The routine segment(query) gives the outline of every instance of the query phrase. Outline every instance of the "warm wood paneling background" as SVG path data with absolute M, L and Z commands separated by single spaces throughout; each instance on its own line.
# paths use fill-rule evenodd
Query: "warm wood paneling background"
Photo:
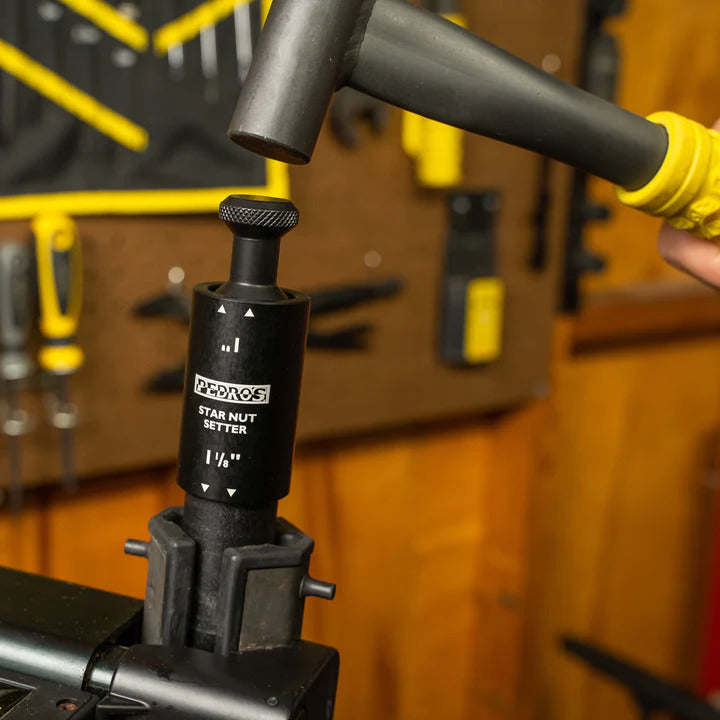
M 546 443 L 548 450 L 543 468 L 532 484 L 533 532 L 529 560 L 535 584 L 528 615 L 528 652 L 533 717 L 563 720 L 635 717 L 624 694 L 559 653 L 556 646 L 558 636 L 565 631 L 593 639 L 658 672 L 693 685 L 697 676 L 698 644 L 702 630 L 703 596 L 711 502 L 715 478 L 720 419 L 720 342 L 716 337 L 658 344 L 645 348 L 584 355 L 557 364 Z
M 710 473 L 720 425 L 720 338 L 709 338 L 657 344 L 645 348 L 575 356 L 570 353 L 569 327 L 559 326 L 552 397 L 522 410 L 443 428 L 300 451 L 291 493 L 281 511 L 316 539 L 313 574 L 340 584 L 335 602 L 308 601 L 307 636 L 339 646 L 343 662 L 337 717 L 351 720 L 371 716 L 413 720 L 468 717 L 585 720 L 635 717 L 624 695 L 559 654 L 556 645 L 560 632 L 571 631 L 594 638 L 670 676 L 693 682 L 701 611 Z M 142 595 L 145 561 L 120 554 L 126 536 L 144 537 L 148 515 L 182 499 L 168 470 L 93 484 L 69 500 L 54 492 L 35 494 L 20 519 L 0 518 L 0 562 L 104 588 Z
M 342 648 L 342 667 L 338 718 L 384 717 L 409 718 L 436 717 L 438 707 L 446 718 L 464 717 L 480 705 L 490 717 L 513 717 L 517 703 L 521 663 L 519 647 L 527 582 L 526 543 L 528 487 L 534 474 L 541 407 L 515 412 L 491 421 L 480 420 L 435 431 L 431 430 L 302 451 L 297 459 L 293 491 L 280 511 L 316 539 L 312 574 L 338 582 L 339 592 L 334 603 L 308 602 L 306 635 Z M 99 587 L 142 596 L 146 562 L 121 555 L 122 543 L 127 536 L 146 537 L 146 518 L 168 504 L 183 501 L 170 471 L 113 479 L 87 487 L 76 498 L 62 498 L 57 491 L 36 492 L 20 519 L 0 515 L 0 562 Z
M 595 720 L 637 716 L 626 695 L 561 654 L 556 647 L 558 634 L 568 631 L 594 639 L 668 677 L 696 684 L 704 609 L 704 588 L 720 433 L 720 343 L 715 332 L 703 333 L 701 328 L 717 328 L 719 297 L 699 292 L 695 283 L 663 262 L 655 248 L 658 221 L 616 204 L 612 186 L 597 180 L 590 184 L 592 194 L 613 208 L 611 221 L 590 227 L 588 245 L 609 259 L 606 272 L 584 280 L 587 313 L 560 330 L 563 338 L 597 350 L 586 355 L 557 357 L 545 467 L 532 484 L 532 528 L 529 560 L 533 580 L 526 646 L 529 716 L 538 720 Z M 628 13 L 608 25 L 620 38 L 623 55 L 619 103 L 642 115 L 666 108 L 710 124 L 720 115 L 717 69 L 720 57 L 711 40 L 720 25 L 720 5 L 713 0 L 690 0 L 681 7 L 670 0 L 630 0 Z M 636 343 L 644 334 L 654 340 L 646 345 Z
M 291 495 L 281 511 L 316 539 L 313 574 L 339 582 L 338 598 L 332 603 L 308 602 L 307 635 L 341 648 L 342 668 L 337 718 L 347 720 L 374 717 L 402 720 L 479 717 L 512 720 L 627 720 L 636 716 L 625 696 L 558 653 L 558 634 L 569 631 L 591 637 L 667 675 L 693 683 L 702 621 L 705 552 L 720 425 L 720 338 L 708 321 L 694 338 L 666 332 L 639 346 L 625 333 L 617 344 L 577 354 L 574 339 L 593 335 L 585 317 L 559 322 L 550 395 L 527 407 L 495 417 L 351 442 L 300 449 Z M 94 483 L 69 500 L 55 491 L 37 491 L 19 519 L 0 514 L 0 562 L 130 594 L 143 594 L 145 562 L 121 556 L 122 541 L 129 536 L 143 537 L 148 516 L 181 498 L 168 469 Z M 670 0 L 634 0 L 629 17 L 615 23 L 626 47 L 622 102 L 640 112 L 674 108 L 710 123 L 720 111 L 716 81 L 716 33 L 720 16 L 717 0 L 687 0 L 681 8 Z M 655 222 L 618 208 L 612 224 L 593 232 L 592 244 L 612 258 L 608 273 L 585 283 L 590 296 L 650 282 L 687 282 L 655 257 Z M 605 304 L 603 334 L 612 337 L 612 306 Z M 598 185 L 595 192 L 609 199 L 612 189 Z

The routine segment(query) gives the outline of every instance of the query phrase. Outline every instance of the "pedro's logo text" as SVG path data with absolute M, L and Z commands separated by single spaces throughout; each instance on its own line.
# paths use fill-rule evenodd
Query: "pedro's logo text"
M 195 377 L 194 390 L 195 394 L 207 398 L 235 404 L 269 404 L 271 385 L 245 385 L 223 382 L 206 378 L 196 373 Z

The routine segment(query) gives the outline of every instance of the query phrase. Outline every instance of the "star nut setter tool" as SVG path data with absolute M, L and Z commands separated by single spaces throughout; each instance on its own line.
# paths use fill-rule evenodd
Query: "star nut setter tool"
M 40 329 L 43 341 L 39 354 L 39 363 L 42 370 L 54 379 L 54 394 L 49 403 L 49 421 L 60 432 L 63 486 L 69 492 L 76 490 L 77 480 L 75 469 L 73 435 L 77 422 L 77 411 L 70 399 L 69 378 L 83 365 L 84 355 L 76 340 L 82 300 L 82 263 L 80 237 L 73 219 L 61 214 L 48 214 L 35 217 L 31 225 L 34 233 L 40 319 Z
M 2 427 L 7 440 L 6 445 L 8 457 L 9 481 L 9 505 L 16 513 L 21 507 L 23 491 L 22 486 L 21 437 L 27 433 L 29 424 L 28 415 L 20 406 L 19 394 L 23 383 L 32 373 L 33 363 L 28 352 L 28 344 L 33 319 L 34 293 L 32 249 L 29 242 L 8 241 L 0 244 L 0 371 L 5 399 Z
M 298 224 L 299 214 L 290 201 L 232 195 L 222 202 L 219 215 L 234 235 L 228 281 L 201 284 L 194 287 L 181 430 L 178 483 L 185 491 L 184 507 L 168 507 L 149 521 L 150 541 L 127 540 L 125 553 L 147 558 L 148 568 L 145 602 L 0 567 L 0 717 L 23 718 L 50 720 L 59 716 L 87 720 L 332 720 L 339 664 L 337 650 L 301 639 L 306 597 L 333 598 L 336 586 L 312 578 L 309 571 L 313 540 L 276 514 L 278 502 L 289 490 L 310 300 L 303 294 L 277 286 L 276 280 L 281 236 Z

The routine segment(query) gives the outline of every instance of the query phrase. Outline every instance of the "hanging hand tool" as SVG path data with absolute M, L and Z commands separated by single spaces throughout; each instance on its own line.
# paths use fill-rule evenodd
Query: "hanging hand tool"
M 361 351 L 369 349 L 369 337 L 373 329 L 372 325 L 365 323 L 346 325 L 334 330 L 319 330 L 313 327 L 313 321 L 319 317 L 337 313 L 377 300 L 394 296 L 402 291 L 404 283 L 400 276 L 392 276 L 384 279 L 320 289 L 311 294 L 310 326 L 307 338 L 307 349 L 342 351 Z M 189 299 L 183 294 L 181 280 L 178 285 L 172 280 L 173 272 L 180 268 L 173 268 L 170 273 L 170 286 L 166 292 L 141 303 L 134 308 L 134 315 L 141 318 L 164 317 L 175 319 L 189 324 Z M 156 393 L 169 393 L 183 391 L 186 364 L 183 359 L 178 365 L 161 370 L 150 377 L 145 385 L 146 391 Z
M 235 36 L 237 71 L 238 79 L 241 85 L 244 82 L 252 62 L 253 53 L 252 46 L 253 46 L 251 12 L 249 3 L 240 3 L 235 6 L 233 11 Z
M 216 104 L 219 99 L 218 68 L 218 54 L 216 32 L 214 25 L 207 25 L 199 32 L 202 74 L 204 79 L 204 98 L 206 104 Z
M 174 266 L 168 271 L 168 282 L 166 290 L 162 293 L 140 303 L 134 307 L 133 314 L 139 318 L 170 318 L 176 320 L 185 325 L 189 325 L 190 319 L 191 303 L 189 295 L 185 291 L 183 285 L 185 274 L 182 268 Z M 145 389 L 150 392 L 157 393 L 180 392 L 183 388 L 185 369 L 185 362 L 183 358 L 175 367 L 163 369 L 151 377 L 145 385 Z
M 178 266 L 173 266 L 168 273 L 168 282 L 166 291 L 140 303 L 134 307 L 133 314 L 139 318 L 166 317 L 176 319 L 184 324 L 189 324 L 190 318 L 190 298 L 183 288 L 183 284 L 185 276 L 184 270 Z
M 309 293 L 312 298 L 311 315 L 315 317 L 348 309 L 376 300 L 394 296 L 403 289 L 403 279 L 398 276 L 391 276 L 383 279 L 320 289 L 313 293 Z
M 386 129 L 388 121 L 388 108 L 385 103 L 350 88 L 343 88 L 335 97 L 330 110 L 330 126 L 335 136 L 343 146 L 349 149 L 356 149 L 360 142 L 360 136 L 359 129 L 361 122 L 365 122 L 369 127 L 373 135 L 378 136 Z
M 364 323 L 345 326 L 335 330 L 322 331 L 313 326 L 313 321 L 320 317 L 350 309 L 377 300 L 394 296 L 401 292 L 404 284 L 401 277 L 393 276 L 385 279 L 323 289 L 311 294 L 312 302 L 310 316 L 311 320 L 307 343 L 309 348 L 329 350 L 367 350 L 369 346 L 369 336 L 373 329 L 372 325 Z
M 149 378 L 143 388 L 148 392 L 161 394 L 182 392 L 184 386 L 185 368 L 185 360 L 183 359 L 179 364 L 174 367 L 167 368 L 159 371 Z
M 498 238 L 498 219 L 501 207 L 501 196 L 496 192 L 450 194 L 448 198 L 449 229 L 445 247 L 445 259 L 442 283 L 442 311 L 440 316 L 438 349 L 441 360 L 451 366 L 480 366 L 497 360 L 502 352 L 506 295 L 505 283 L 498 270 L 497 250 Z
M 4 383 L 5 405 L 2 429 L 6 437 L 9 469 L 9 503 L 13 511 L 19 511 L 22 501 L 22 483 L 20 439 L 28 430 L 28 414 L 20 407 L 19 392 L 22 382 L 31 374 L 33 365 L 27 350 L 30 333 L 33 304 L 32 249 L 28 242 L 9 242 L 0 245 L 0 375 Z
M 615 655 L 592 643 L 573 637 L 565 637 L 560 640 L 563 649 L 584 662 L 597 672 L 618 683 L 630 693 L 638 708 L 640 720 L 649 720 L 657 716 L 662 717 L 671 716 L 680 720 L 720 720 L 720 713 L 702 699 L 682 686 L 667 681 Z
M 582 279 L 585 274 L 603 272 L 606 260 L 587 246 L 586 230 L 589 224 L 606 221 L 612 214 L 611 208 L 593 201 L 589 193 L 589 175 L 581 170 L 575 169 L 572 175 L 570 205 L 566 239 L 564 245 L 564 257 L 562 299 L 562 310 L 577 312 L 581 302 Z M 607 22 L 627 11 L 627 0 L 597 0 L 588 4 L 585 26 L 585 36 L 582 45 L 584 50 L 580 66 L 580 86 L 589 92 L 610 102 L 614 102 L 617 94 L 617 86 L 621 64 L 619 40 L 608 30 Z
M 44 342 L 39 354 L 39 364 L 44 371 L 55 378 L 56 394 L 51 406 L 50 421 L 61 433 L 63 485 L 67 491 L 75 490 L 77 482 L 74 464 L 73 432 L 77 422 L 77 410 L 70 400 L 69 377 L 81 367 L 84 357 L 83 352 L 77 343 L 76 338 L 82 299 L 82 265 L 80 240 L 76 225 L 69 217 L 59 214 L 49 214 L 36 217 L 32 222 L 32 228 L 35 235 L 40 317 L 40 328 Z

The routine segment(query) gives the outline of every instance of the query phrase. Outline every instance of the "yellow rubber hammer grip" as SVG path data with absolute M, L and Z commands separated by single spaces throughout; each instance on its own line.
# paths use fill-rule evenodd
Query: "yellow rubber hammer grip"
M 619 199 L 625 204 L 655 216 L 666 218 L 669 223 L 677 228 L 707 239 L 720 239 L 720 133 L 705 127 L 698 123 L 671 112 L 660 112 L 649 116 L 648 120 L 663 125 L 668 133 L 668 151 L 662 166 L 653 179 L 642 188 L 631 191 L 620 188 L 616 189 Z
M 82 257 L 80 239 L 74 220 L 63 214 L 47 214 L 33 218 L 31 225 L 35 240 L 40 318 L 40 330 L 45 341 L 39 355 L 39 361 L 42 368 L 48 372 L 56 374 L 65 374 L 75 372 L 83 363 L 83 352 L 76 342 L 75 336 L 77 331 L 82 301 Z

